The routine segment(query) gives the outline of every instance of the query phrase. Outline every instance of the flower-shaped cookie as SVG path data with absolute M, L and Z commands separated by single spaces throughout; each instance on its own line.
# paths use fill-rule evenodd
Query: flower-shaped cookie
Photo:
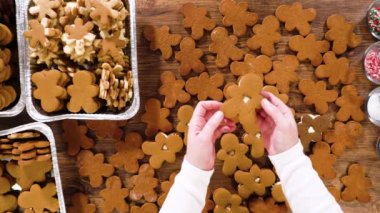
M 260 212 L 267 213 L 265 212 L 276 213 L 287 213 L 288 211 L 287 207 L 284 205 L 282 205 L 276 204 L 274 199 L 272 198 L 268 198 L 264 201 L 265 200 L 261 197 L 255 199 L 250 201 L 248 205 L 249 205 L 249 210 L 252 212 Z
M 260 49 L 261 53 L 268 56 L 273 56 L 276 52 L 275 48 L 275 44 L 280 42 L 281 36 L 280 32 L 279 34 L 280 25 L 279 21 L 275 16 L 272 15 L 265 17 L 262 24 L 258 24 L 253 27 L 253 30 L 254 36 L 247 40 L 247 45 L 250 49 L 255 50 Z
M 239 142 L 239 139 L 233 134 L 229 133 L 222 136 L 221 141 L 221 148 L 217 153 L 217 159 L 223 161 L 223 166 L 222 170 L 224 174 L 228 176 L 234 174 L 238 167 L 241 170 L 247 170 L 251 167 L 252 163 L 252 162 L 246 155 L 249 149 L 247 145 Z
M 341 194 L 341 198 L 342 200 L 347 202 L 357 200 L 361 202 L 369 202 L 371 198 L 369 193 L 369 189 L 372 185 L 371 179 L 367 177 L 366 176 L 364 167 L 358 164 L 352 164 L 351 166 L 350 164 L 348 171 L 348 175 L 341 178 L 341 182 L 343 183 L 345 187 Z
M 178 122 L 176 128 L 177 132 L 184 133 L 184 140 L 183 140 L 185 145 L 187 144 L 188 130 L 188 125 L 191 119 L 194 109 L 192 106 L 188 105 L 183 105 L 178 109 L 177 116 Z
M 218 27 L 213 30 L 211 34 L 211 38 L 212 42 L 209 47 L 209 51 L 212 53 L 217 54 L 216 59 L 216 63 L 217 67 L 222 68 L 223 68 L 229 65 L 230 59 L 234 61 L 241 60 L 244 56 L 245 52 L 237 47 L 236 48 L 237 41 L 238 43 L 238 39 L 235 35 L 228 36 L 228 32 L 225 28 L 221 27 Z
M 247 213 L 249 212 L 247 208 L 244 206 L 242 206 L 242 199 L 239 195 L 235 194 L 231 194 L 227 189 L 223 188 L 219 188 L 214 191 L 213 195 L 213 199 L 215 203 L 214 213 L 227 213 L 225 212 Z
M 317 13 L 315 9 L 311 8 L 307 9 L 303 9 L 303 4 L 299 2 L 295 2 L 291 5 L 280 5 L 277 9 L 275 13 L 277 17 L 281 22 L 285 22 L 285 29 L 288 31 L 292 31 L 296 29 L 303 36 L 304 36 L 308 35 L 311 31 L 311 27 L 309 22 L 312 22 L 316 17 Z
M 140 166 L 140 167 L 138 175 L 135 175 L 131 177 L 129 182 L 130 194 L 130 199 L 134 201 L 138 201 L 144 198 L 145 201 L 150 202 L 155 202 L 157 199 L 157 193 L 155 192 L 155 188 L 158 187 L 159 183 L 158 179 L 154 178 L 155 173 L 153 168 L 148 164 L 144 164 Z
M 308 79 L 304 79 L 300 81 L 299 86 L 299 91 L 305 96 L 304 99 L 304 103 L 307 105 L 314 105 L 317 113 L 322 114 L 328 112 L 328 107 L 329 109 L 328 103 L 332 103 L 333 102 L 337 99 L 338 95 L 337 91 L 333 90 L 327 90 L 327 86 L 325 81 L 321 81 L 315 82 L 312 80 Z
M 118 212 L 128 212 L 129 208 L 129 207 L 128 203 L 124 200 L 128 197 L 130 191 L 126 188 L 122 188 L 122 183 L 119 177 L 117 176 L 112 176 L 106 179 L 106 188 L 100 191 L 99 194 L 104 200 L 104 201 L 101 207 L 102 212 L 113 212 L 114 210 Z
M 87 127 L 93 131 L 98 138 L 103 139 L 110 138 L 116 140 L 120 140 L 122 137 L 124 132 L 122 128 L 127 125 L 127 121 L 117 121 L 97 120 L 87 120 L 86 123 Z
M 197 97 L 199 101 L 203 101 L 209 98 L 217 101 L 221 101 L 223 98 L 223 93 L 221 89 L 218 87 L 222 87 L 224 83 L 224 75 L 220 73 L 217 73 L 211 76 L 206 72 L 205 72 L 203 73 L 202 73 L 198 76 L 189 78 L 185 85 L 186 90 L 189 94 L 193 95 L 197 95 Z
M 67 209 L 68 213 L 76 213 L 80 212 L 89 213 L 95 213 L 96 209 L 96 205 L 91 203 L 89 203 L 89 200 L 87 195 L 83 193 L 77 193 L 71 196 L 71 206 Z
M 138 160 L 140 160 L 144 158 L 144 154 L 141 149 L 142 144 L 143 140 L 140 134 L 136 132 L 130 132 L 126 134 L 125 139 L 124 141 L 121 141 L 115 144 L 115 147 L 118 152 L 110 157 L 109 162 L 115 167 L 123 167 L 126 171 L 130 173 L 134 173 L 138 172 L 139 167 L 139 163 Z
M 272 71 L 265 76 L 265 82 L 268 84 L 272 85 L 276 85 L 276 86 L 281 93 L 289 93 L 290 87 L 290 83 L 299 81 L 298 80 L 297 74 L 296 72 L 299 65 L 299 62 L 295 56 L 291 55 L 287 55 L 280 61 L 274 61 L 273 64 L 273 71 Z
M 238 119 L 247 133 L 256 134 L 259 130 L 258 124 L 256 121 L 256 109 L 260 109 L 261 105 L 260 103 L 262 99 L 261 93 L 263 86 L 263 79 L 257 74 L 253 73 L 249 73 L 242 76 L 239 80 L 238 85 L 232 84 L 225 89 L 225 93 L 227 100 L 222 104 L 221 109 L 224 113 L 225 117 L 232 119 Z
M 316 40 L 316 36 L 314 34 L 310 34 L 306 37 L 304 37 L 300 35 L 297 35 L 290 38 L 289 43 L 289 48 L 293 51 L 297 52 L 297 57 L 301 62 L 303 61 L 310 60 L 311 64 L 316 67 L 320 65 L 321 64 L 323 60 L 322 53 L 326 53 L 329 49 L 330 48 L 330 44 L 329 42 L 324 40 L 322 41 L 318 41 Z
M 79 175 L 83 177 L 88 177 L 90 181 L 90 185 L 93 187 L 98 187 L 102 185 L 103 181 L 103 177 L 109 177 L 114 173 L 114 169 L 112 165 L 104 163 L 104 154 L 100 153 L 94 155 L 91 151 L 85 150 L 83 150 L 78 154 L 77 159 L 77 163 L 79 167 Z
M 329 143 L 333 143 L 331 148 L 333 153 L 337 156 L 341 156 L 346 148 L 346 147 L 351 148 L 355 147 L 356 142 L 363 134 L 363 128 L 361 124 L 357 122 L 353 121 L 351 121 L 345 124 L 339 121 L 334 123 L 334 129 L 330 130 L 327 131 L 324 135 L 324 140 Z
M 222 21 L 223 25 L 228 27 L 232 26 L 234 34 L 237 36 L 241 36 L 245 35 L 247 30 L 247 26 L 252 26 L 256 23 L 258 19 L 258 15 L 255 13 L 249 12 L 247 11 L 249 6 L 247 2 L 242 2 L 238 3 L 234 0 L 222 0 L 219 6 L 219 10 L 223 16 L 224 16 Z
M 162 59 L 166 60 L 170 58 L 171 57 L 173 53 L 172 46 L 176 46 L 180 43 L 182 36 L 178 34 L 170 34 L 170 28 L 167 26 L 158 27 L 149 25 L 144 28 L 144 36 L 149 42 L 150 40 L 150 48 L 154 51 L 159 49 L 161 51 L 162 55 Z
M 247 198 L 252 194 L 256 194 L 260 196 L 264 195 L 267 187 L 271 186 L 275 183 L 276 177 L 273 171 L 269 169 L 260 169 L 258 165 L 254 164 L 251 168 L 249 172 L 240 171 L 240 170 L 235 173 L 234 175 L 235 181 L 239 184 L 238 187 L 238 192 L 241 197 L 246 199 Z
M 342 88 L 341 92 L 341 96 L 337 98 L 336 102 L 335 102 L 337 106 L 341 107 L 340 108 L 336 115 L 337 120 L 342 121 L 344 122 L 349 120 L 350 118 L 355 121 L 361 121 L 365 119 L 365 114 L 362 110 L 362 107 L 364 103 L 364 97 L 358 95 L 358 92 L 356 87 L 352 85 L 347 85 Z
M 243 138 L 243 142 L 248 145 L 251 145 L 251 151 L 250 153 L 253 158 L 259 158 L 263 156 L 264 156 L 265 152 L 264 147 L 265 149 L 264 144 L 261 133 L 258 132 L 258 133 L 251 135 L 253 134 L 244 134 Z
M 21 208 L 26 209 L 32 208 L 36 213 L 40 213 L 44 212 L 44 209 L 48 210 L 51 212 L 57 212 L 59 208 L 59 203 L 57 199 L 55 197 L 57 193 L 56 186 L 54 183 L 48 183 L 45 187 L 41 188 L 38 184 L 35 184 L 31 186 L 30 191 L 25 191 L 21 192 L 18 198 L 18 203 Z
M 185 3 L 182 7 L 180 12 L 184 15 L 183 26 L 186 28 L 191 28 L 192 32 L 192 35 L 191 33 L 193 39 L 198 40 L 202 38 L 204 34 L 204 30 L 206 30 L 210 31 L 215 28 L 216 24 L 214 20 L 211 19 L 206 16 L 207 12 L 206 8 L 201 7 L 197 7 L 192 3 Z
M 177 102 L 182 103 L 187 103 L 191 98 L 191 96 L 183 90 L 185 85 L 185 84 L 184 80 L 177 80 L 173 72 L 168 71 L 166 71 L 162 73 L 160 77 L 162 85 L 159 89 L 159 94 L 165 96 L 164 103 L 163 105 L 167 108 L 174 108 Z
M 323 57 L 323 60 L 325 64 L 319 65 L 315 71 L 315 73 L 316 77 L 321 78 L 328 78 L 328 82 L 332 85 L 336 85 L 341 82 L 341 83 L 346 84 L 351 84 L 355 79 L 356 78 L 355 73 L 349 66 L 349 59 L 345 57 L 343 57 L 337 58 L 334 52 L 330 51 L 326 53 L 325 53 Z
M 79 125 L 77 120 L 64 120 L 62 123 L 62 127 L 64 134 L 64 140 L 67 144 L 67 154 L 70 156 L 74 156 L 78 154 L 81 148 L 84 149 L 90 149 L 94 146 L 94 142 L 91 138 L 86 135 L 88 131 L 87 127 L 83 125 Z
M 150 165 L 155 169 L 157 169 L 161 168 L 161 167 L 164 162 L 173 163 L 175 162 L 176 158 L 176 153 L 180 152 L 181 151 L 183 146 L 183 142 L 182 138 L 178 135 L 174 133 L 167 135 L 161 132 L 156 135 L 155 140 L 154 142 L 147 141 L 142 144 L 142 150 L 146 155 L 150 155 L 151 156 L 149 160 Z
M 313 153 L 309 156 L 312 163 L 313 167 L 317 172 L 319 176 L 327 180 L 336 178 L 336 173 L 334 169 L 334 165 L 336 161 L 336 157 L 334 154 L 330 154 L 331 152 L 330 145 L 324 142 L 317 142 L 313 147 Z
M 192 71 L 197 72 L 195 73 L 200 73 L 206 70 L 205 66 L 200 59 L 203 55 L 204 54 L 202 49 L 198 48 L 196 48 L 196 45 L 193 39 L 189 37 L 186 37 L 181 41 L 180 46 L 180 51 L 175 53 L 175 59 L 180 62 L 179 73 L 183 76 L 187 75 Z
M 147 124 L 147 126 L 145 130 L 145 134 L 148 136 L 152 136 L 156 134 L 159 130 L 166 133 L 166 132 L 170 132 L 173 128 L 173 127 L 172 123 L 166 118 L 170 115 L 170 110 L 166 108 L 161 108 L 161 102 L 157 99 L 151 98 L 146 101 L 145 106 L 145 113 L 141 116 L 141 121 Z
M 244 62 L 235 61 L 231 63 L 230 68 L 232 74 L 239 76 L 241 76 L 248 73 L 254 73 L 258 74 L 262 76 L 270 71 L 272 67 L 272 61 L 268 56 L 262 55 L 255 57 L 256 56 L 250 54 L 246 54 L 244 60 Z

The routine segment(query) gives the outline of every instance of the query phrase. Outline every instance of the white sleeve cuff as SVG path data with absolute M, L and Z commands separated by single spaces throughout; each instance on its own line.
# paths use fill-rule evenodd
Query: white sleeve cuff
M 269 155 L 269 158 L 272 163 L 275 167 L 276 168 L 283 168 L 293 162 L 297 159 L 304 157 L 306 157 L 303 152 L 303 147 L 300 141 L 298 143 L 291 148 L 286 151 L 279 154 L 273 155 Z
M 200 169 L 196 167 L 191 164 L 185 159 L 184 159 L 181 170 L 180 175 L 186 178 L 189 183 L 197 183 L 198 187 L 199 185 L 208 187 L 210 180 L 214 172 L 214 170 L 206 171 Z

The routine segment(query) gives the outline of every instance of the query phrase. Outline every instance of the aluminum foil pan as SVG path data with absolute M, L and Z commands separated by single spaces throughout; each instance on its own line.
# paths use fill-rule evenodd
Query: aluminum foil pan
M 123 112 L 116 114 L 111 112 L 90 114 L 80 113 L 62 113 L 58 112 L 53 114 L 49 114 L 43 111 L 36 100 L 33 99 L 32 94 L 32 88 L 31 73 L 32 75 L 29 53 L 29 43 L 23 36 L 23 32 L 28 29 L 27 22 L 28 24 L 28 7 L 31 0 L 18 0 L 24 3 L 20 7 L 19 19 L 23 24 L 19 27 L 23 29 L 18 31 L 20 40 L 24 50 L 22 54 L 25 71 L 26 108 L 29 115 L 35 120 L 41 122 L 48 122 L 66 119 L 96 120 L 126 120 L 131 118 L 136 115 L 140 107 L 140 96 L 138 78 L 137 44 L 136 33 L 136 23 L 135 0 L 125 0 L 125 4 L 130 13 L 129 20 L 129 28 L 130 38 L 129 36 L 130 42 L 128 51 L 130 59 L 131 67 L 133 77 L 133 100 L 127 109 Z
M 18 62 L 19 62 L 17 66 L 18 68 L 20 85 L 20 92 L 18 102 L 12 107 L 6 110 L 2 111 L 0 111 L 0 117 L 13 117 L 21 113 L 23 110 L 25 106 L 25 75 L 23 67 L 24 62 L 23 61 L 23 54 L 25 47 L 20 36 L 20 30 L 21 32 L 24 28 L 23 24 L 24 25 L 23 21 L 19 19 L 21 11 L 22 11 L 21 5 L 23 0 L 15 0 L 16 12 L 16 18 L 15 16 L 16 21 L 15 26 L 16 24 L 16 29 L 17 37 L 15 34 L 14 38 L 18 37 L 17 38 L 18 54 Z
M 59 203 L 60 208 L 60 212 L 66 212 L 63 192 L 58 163 L 56 147 L 54 136 L 52 131 L 48 125 L 40 123 L 31 123 L 29 124 L 28 124 L 17 127 L 7 130 L 0 131 L 0 136 L 4 136 L 10 134 L 24 131 L 28 131 L 32 130 L 37 131 L 43 134 L 47 139 L 50 143 L 50 144 L 52 159 L 53 168 L 52 173 L 52 177 L 54 177 L 57 191 L 57 195 Z

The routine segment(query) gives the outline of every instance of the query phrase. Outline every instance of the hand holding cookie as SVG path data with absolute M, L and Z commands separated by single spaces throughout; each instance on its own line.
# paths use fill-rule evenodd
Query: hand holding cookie
M 292 147 L 297 143 L 298 139 L 297 125 L 295 121 L 291 110 L 278 98 L 272 94 L 268 92 L 261 92 L 264 98 L 261 103 L 263 110 L 259 112 L 257 117 L 259 121 L 261 132 L 263 136 L 265 146 L 267 150 L 269 155 L 275 155 L 284 152 Z
M 203 101 L 198 104 L 193 113 L 193 115 L 189 125 L 188 139 L 187 146 L 186 160 L 194 166 L 200 169 L 205 170 L 210 170 L 214 168 L 215 148 L 214 143 L 216 139 L 220 137 L 222 133 L 231 132 L 235 130 L 235 125 L 232 121 L 224 120 L 224 116 L 220 110 L 221 103 L 214 101 Z

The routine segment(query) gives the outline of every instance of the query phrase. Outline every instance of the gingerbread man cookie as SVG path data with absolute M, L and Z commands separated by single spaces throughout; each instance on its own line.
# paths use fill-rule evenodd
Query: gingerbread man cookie
M 176 153 L 180 152 L 181 151 L 183 146 L 183 142 L 182 138 L 178 135 L 174 133 L 167 135 L 161 132 L 156 135 L 155 140 L 154 142 L 147 141 L 142 144 L 142 150 L 146 155 L 150 155 L 151 156 L 149 160 L 150 165 L 155 169 L 157 169 L 161 168 L 161 167 L 164 162 L 173 163 L 175 162 L 176 158 Z
M 26 209 L 32 208 L 36 213 L 43 213 L 45 209 L 50 211 L 51 212 L 57 212 L 59 208 L 59 203 L 57 199 L 55 197 L 57 193 L 56 186 L 54 183 L 48 183 L 45 187 L 41 188 L 38 184 L 35 184 L 31 186 L 30 191 L 25 191 L 21 192 L 18 198 L 18 203 L 21 208 Z
M 332 103 L 333 102 L 337 99 L 338 95 L 337 91 L 333 90 L 329 90 L 326 88 L 327 86 L 325 81 L 321 81 L 315 82 L 312 80 L 308 79 L 304 79 L 300 81 L 299 86 L 299 91 L 305 96 L 304 99 L 304 103 L 307 105 L 314 105 L 317 113 L 322 114 L 328 112 L 328 107 L 329 109 L 328 103 Z
M 309 156 L 312 163 L 313 167 L 317 172 L 321 178 L 328 180 L 333 179 L 336 177 L 336 173 L 334 169 L 334 165 L 336 161 L 337 157 L 333 154 L 329 154 L 331 153 L 330 145 L 324 142 L 317 142 L 313 147 L 313 151 L 311 155 Z
M 291 5 L 281 5 L 277 8 L 275 13 L 277 17 L 280 21 L 285 23 L 285 29 L 288 31 L 292 31 L 296 29 L 302 36 L 304 36 L 308 35 L 311 31 L 311 27 L 310 22 L 312 22 L 316 17 L 317 13 L 315 9 L 314 8 L 304 9 L 302 3 L 298 2 L 295 2 Z
M 110 157 L 109 162 L 115 167 L 123 167 L 127 172 L 132 173 L 137 173 L 139 168 L 139 163 L 138 161 L 144 158 L 144 154 L 142 150 L 141 151 L 141 147 L 143 140 L 140 134 L 136 132 L 128 132 L 125 137 L 125 141 L 121 141 L 115 144 L 115 147 L 118 152 Z
M 365 172 L 365 168 L 359 164 L 353 164 L 349 166 L 348 171 L 348 175 L 341 178 L 341 182 L 343 183 L 345 187 L 343 190 L 341 194 L 341 198 L 342 200 L 347 202 L 357 200 L 361 202 L 369 202 L 371 198 L 371 197 L 369 193 L 369 189 L 372 185 L 372 182 L 370 178 L 366 177 Z
M 248 145 L 251 145 L 251 151 L 250 153 L 253 158 L 259 158 L 264 156 L 265 152 L 264 147 L 265 149 L 263 139 L 261 133 L 258 132 L 258 133 L 251 135 L 253 134 L 247 134 L 247 133 L 243 135 L 243 142 Z
M 86 123 L 87 127 L 93 131 L 97 137 L 101 139 L 105 139 L 110 138 L 116 140 L 120 140 L 123 136 L 124 130 L 123 132 L 123 127 L 127 125 L 127 121 L 117 121 L 97 120 L 87 120 Z
M 129 208 L 129 207 L 128 203 L 124 200 L 128 197 L 129 193 L 129 189 L 125 188 L 122 187 L 122 183 L 119 177 L 117 176 L 112 176 L 106 179 L 106 188 L 100 191 L 99 194 L 104 200 L 103 205 L 102 203 L 101 210 L 104 212 L 113 212 L 114 210 L 118 212 L 128 212 Z
M 239 194 L 242 198 L 247 199 L 250 195 L 255 194 L 262 196 L 265 194 L 266 190 L 267 187 L 271 186 L 275 183 L 276 177 L 273 171 L 269 169 L 261 169 L 255 164 L 250 168 L 249 172 L 240 171 L 240 170 L 235 173 L 234 175 L 235 181 L 239 184 L 238 187 L 238 192 Z
M 327 26 L 328 30 L 325 35 L 326 40 L 331 41 L 333 42 L 333 46 L 332 49 L 336 54 L 340 55 L 346 52 L 347 48 L 354 48 L 359 46 L 362 40 L 362 38 L 353 32 L 355 27 L 354 23 L 347 22 L 344 16 L 336 14 L 330 16 L 327 20 Z
M 67 105 L 67 109 L 71 112 L 75 113 L 79 112 L 83 109 L 87 113 L 94 113 L 100 108 L 100 104 L 96 98 L 99 93 L 99 86 L 95 84 L 96 79 L 94 74 L 90 72 L 86 71 L 79 71 L 74 74 L 73 80 L 73 84 L 67 87 L 67 91 L 71 98 Z
M 191 96 L 183 90 L 185 83 L 183 80 L 177 80 L 173 72 L 168 71 L 166 71 L 161 74 L 160 80 L 161 79 L 162 86 L 159 89 L 159 94 L 165 96 L 164 104 L 163 105 L 167 108 L 174 108 L 177 102 L 182 103 L 187 103 L 191 98 Z
M 159 182 L 158 179 L 154 178 L 155 172 L 153 168 L 148 164 L 144 164 L 140 166 L 140 167 L 138 175 L 135 175 L 131 177 L 129 182 L 130 194 L 130 199 L 133 201 L 138 201 L 144 198 L 145 201 L 150 202 L 155 202 L 157 199 L 157 193 L 155 192 L 155 188 L 158 187 Z
M 258 15 L 255 13 L 249 12 L 247 11 L 249 6 L 247 2 L 242 2 L 238 3 L 234 0 L 222 0 L 219 6 L 219 10 L 224 17 L 223 18 L 222 22 L 224 26 L 228 27 L 232 26 L 233 30 L 233 33 L 237 36 L 241 36 L 245 35 L 247 30 L 247 26 L 252 26 L 256 23 L 258 19 Z
M 228 32 L 225 28 L 221 27 L 218 27 L 213 30 L 211 34 L 211 38 L 212 42 L 209 47 L 209 51 L 212 53 L 217 54 L 216 59 L 216 63 L 217 67 L 222 68 L 227 67 L 230 61 L 230 60 L 237 61 L 237 60 L 241 60 L 244 56 L 245 52 L 237 47 L 236 46 L 238 39 L 235 35 L 228 36 Z
M 335 101 L 336 105 L 340 108 L 336 115 L 337 120 L 342 121 L 344 122 L 349 120 L 351 118 L 355 121 L 363 121 L 366 117 L 364 112 L 362 111 L 362 107 L 364 103 L 364 97 L 358 95 L 358 92 L 356 87 L 352 85 L 347 85 L 349 86 L 344 86 L 341 91 L 341 96 Z
M 250 49 L 255 50 L 260 49 L 261 53 L 268 56 L 273 56 L 276 52 L 275 48 L 275 44 L 280 42 L 281 36 L 280 32 L 279 34 L 280 25 L 279 21 L 275 16 L 272 15 L 265 17 L 262 24 L 258 24 L 253 27 L 253 30 L 254 36 L 247 40 L 247 45 Z
M 298 81 L 298 77 L 296 72 L 299 65 L 299 62 L 295 56 L 291 55 L 286 55 L 285 57 L 280 60 L 282 61 L 274 61 L 273 64 L 273 71 L 272 71 L 266 75 L 265 76 L 265 82 L 268 84 L 272 85 L 276 85 L 276 86 L 281 93 L 289 93 L 290 89 L 290 83 Z
M 178 109 L 177 116 L 178 122 L 176 128 L 177 132 L 183 133 L 184 135 L 184 140 L 183 140 L 185 145 L 187 144 L 188 130 L 188 125 L 191 119 L 194 109 L 191 105 L 183 105 Z
M 272 198 L 268 198 L 264 201 L 265 200 L 261 197 L 255 199 L 250 201 L 248 205 L 249 205 L 249 210 L 252 212 L 256 212 L 261 213 L 259 212 L 266 213 L 264 212 L 277 213 L 287 213 L 288 211 L 287 207 L 284 205 L 282 205 L 276 204 L 274 199 Z
M 316 40 L 316 36 L 314 34 L 310 34 L 305 37 L 298 35 L 291 37 L 289 41 L 289 48 L 293 51 L 297 52 L 297 58 L 302 62 L 308 60 L 310 60 L 311 64 L 316 67 L 320 65 L 321 64 L 323 60 L 322 53 L 326 53 L 329 49 L 330 48 L 330 44 L 329 42 L 324 40 L 322 41 L 318 41 Z
M 267 85 L 263 87 L 263 91 L 269 92 L 271 93 L 278 98 L 283 102 L 286 104 L 287 104 L 289 100 L 289 96 L 286 94 L 280 93 L 277 87 L 268 85 Z
M 214 213 L 224 213 L 228 212 L 241 213 L 249 213 L 248 209 L 244 206 L 242 206 L 242 199 L 239 195 L 235 194 L 231 194 L 227 189 L 223 188 L 219 188 L 214 191 L 213 195 L 213 199 L 215 203 Z
M 170 34 L 170 30 L 168 26 L 166 26 L 158 27 L 149 25 L 144 28 L 144 36 L 149 42 L 150 40 L 150 48 L 154 51 L 159 49 L 161 51 L 162 55 L 162 59 L 167 60 L 171 57 L 173 53 L 172 46 L 176 46 L 180 43 L 182 36 L 178 34 Z
M 42 20 L 44 18 L 48 17 L 51 19 L 55 19 L 57 16 L 57 10 L 60 6 L 61 8 L 61 2 L 58 0 L 33 0 L 34 6 L 32 6 L 29 8 L 29 12 L 30 14 L 35 16 L 36 15 L 38 16 L 38 20 Z
M 211 76 L 210 77 L 208 73 L 205 72 L 200 74 L 200 75 L 196 77 L 192 77 L 186 82 L 185 87 L 187 92 L 192 95 L 197 95 L 198 100 L 201 101 L 207 100 L 207 98 L 209 98 L 213 100 L 220 101 L 223 99 L 223 93 L 221 89 L 219 89 L 224 83 L 224 75 L 220 73 L 217 73 Z
M 272 61 L 268 56 L 262 55 L 255 57 L 256 56 L 250 54 L 246 54 L 244 60 L 244 62 L 235 61 L 231 63 L 230 68 L 232 74 L 239 76 L 241 76 L 248 73 L 254 73 L 258 74 L 262 76 L 270 71 L 272 67 Z
M 242 76 L 239 80 L 238 85 L 234 84 L 227 87 L 226 92 L 226 96 L 227 100 L 223 103 L 220 109 L 228 119 L 238 119 L 247 133 L 255 134 L 259 129 L 258 125 L 256 121 L 256 109 L 260 109 L 261 105 L 260 103 L 262 99 L 261 93 L 263 86 L 263 79 L 258 75 L 254 73 L 249 73 Z
M 211 19 L 206 16 L 207 12 L 206 8 L 196 6 L 192 3 L 185 3 L 182 7 L 180 11 L 184 16 L 183 25 L 186 28 L 191 28 L 192 32 L 191 35 L 194 40 L 198 40 L 202 38 L 204 34 L 204 30 L 210 31 L 215 28 L 216 24 L 214 20 Z
M 145 106 L 145 113 L 141 116 L 141 121 L 147 124 L 147 126 L 145 130 L 145 134 L 150 137 L 150 136 L 154 136 L 158 131 L 161 131 L 166 133 L 172 131 L 173 127 L 172 123 L 168 120 L 168 116 L 170 115 L 170 110 L 166 108 L 161 108 L 161 102 L 157 99 L 151 98 L 146 101 Z
M 173 172 L 170 176 L 168 181 L 161 182 L 161 189 L 162 193 L 159 197 L 157 201 L 157 203 L 161 208 L 164 203 L 169 192 L 174 183 L 176 175 L 179 173 L 177 172 Z
M 341 156 L 346 148 L 347 147 L 352 148 L 355 146 L 356 142 L 363 134 L 363 128 L 361 124 L 357 122 L 353 121 L 351 121 L 345 124 L 341 122 L 337 121 L 334 125 L 334 129 L 330 130 L 327 131 L 324 135 L 324 140 L 327 142 L 332 144 L 331 148 L 333 153 L 337 156 Z
M 62 122 L 62 126 L 64 134 L 64 140 L 66 141 L 67 145 L 67 154 L 70 156 L 74 156 L 78 154 L 81 148 L 84 149 L 91 149 L 94 145 L 94 141 L 86 135 L 88 131 L 87 127 L 83 125 L 79 125 L 77 120 L 65 120 Z
M 76 213 L 80 212 L 87 213 L 95 213 L 96 209 L 96 205 L 91 203 L 89 203 L 89 200 L 87 195 L 83 193 L 77 193 L 71 196 L 71 205 L 68 209 L 68 213 Z
M 222 136 L 221 141 L 221 148 L 217 153 L 217 159 L 223 161 L 223 166 L 222 170 L 225 175 L 230 176 L 228 175 L 233 175 L 235 171 L 236 171 L 238 167 L 240 170 L 247 170 L 251 167 L 252 163 L 252 161 L 245 155 L 248 151 L 248 146 L 245 144 L 239 142 L 239 140 L 236 135 L 230 133 Z
M 23 34 L 25 38 L 29 39 L 29 44 L 31 48 L 42 47 L 47 48 L 54 44 L 54 42 L 49 41 L 48 37 L 49 38 L 54 37 L 59 35 L 62 33 L 58 30 L 53 28 L 45 28 L 38 20 L 32 19 L 34 20 L 29 20 L 28 22 L 30 29 Z
M 195 73 L 200 73 L 206 70 L 205 66 L 200 59 L 203 55 L 204 54 L 202 49 L 196 47 L 195 43 L 193 39 L 189 37 L 186 37 L 181 41 L 180 46 L 180 51 L 175 53 L 175 59 L 180 62 L 179 73 L 183 76 L 187 75 L 192 71 L 197 72 Z
M 104 37 L 101 41 L 96 44 L 96 46 L 100 48 L 99 55 L 98 53 L 98 58 L 100 62 L 108 62 L 111 60 L 115 63 L 120 65 L 124 67 L 128 61 L 125 56 L 123 50 L 123 48 L 127 47 L 128 41 L 124 34 L 125 34 L 125 29 L 114 32 L 112 36 L 102 36 Z

